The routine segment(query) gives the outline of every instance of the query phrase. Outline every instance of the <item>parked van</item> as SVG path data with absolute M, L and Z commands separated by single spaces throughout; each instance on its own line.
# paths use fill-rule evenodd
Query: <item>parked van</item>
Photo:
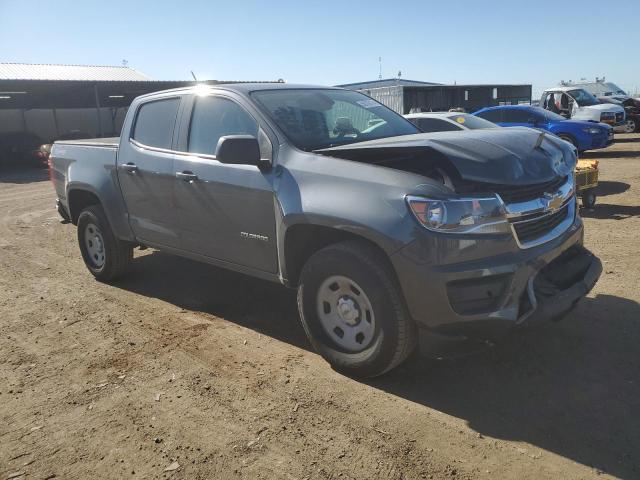
M 570 83 L 565 85 L 574 88 L 581 88 L 587 91 L 596 97 L 613 96 L 630 96 L 625 91 L 613 82 L 595 81 L 593 82 Z
M 540 103 L 543 108 L 571 119 L 605 123 L 614 126 L 624 125 L 625 121 L 625 110 L 621 106 L 613 104 L 604 104 L 599 102 L 597 98 L 586 90 L 582 88 L 570 86 L 560 86 L 547 89 L 543 92 Z

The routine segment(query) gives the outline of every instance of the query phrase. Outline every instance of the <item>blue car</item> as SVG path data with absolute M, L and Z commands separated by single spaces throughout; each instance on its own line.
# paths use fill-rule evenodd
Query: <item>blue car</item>
M 569 120 L 560 115 L 539 107 L 524 105 L 505 105 L 507 106 L 486 107 L 473 114 L 504 127 L 515 126 L 524 126 L 548 131 L 571 143 L 581 152 L 594 149 L 604 148 L 613 143 L 613 130 L 611 126 L 601 123 L 573 120 Z

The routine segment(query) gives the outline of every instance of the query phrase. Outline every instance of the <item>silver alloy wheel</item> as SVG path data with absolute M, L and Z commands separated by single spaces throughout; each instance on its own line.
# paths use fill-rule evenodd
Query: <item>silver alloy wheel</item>
M 322 283 L 318 291 L 317 300 L 317 310 L 320 323 L 327 334 L 338 346 L 347 351 L 356 353 L 363 350 L 369 346 L 374 338 L 375 328 L 375 319 L 373 309 L 370 301 L 363 289 L 355 282 L 347 277 L 336 275 L 328 278 Z
M 625 133 L 634 133 L 636 129 L 636 122 L 632 119 L 627 119 L 625 125 L 625 130 L 624 128 Z
M 85 228 L 84 235 L 84 239 L 88 257 L 89 257 L 94 267 L 99 269 L 105 264 L 105 254 L 103 237 L 101 232 L 97 226 L 92 223 L 88 223 Z

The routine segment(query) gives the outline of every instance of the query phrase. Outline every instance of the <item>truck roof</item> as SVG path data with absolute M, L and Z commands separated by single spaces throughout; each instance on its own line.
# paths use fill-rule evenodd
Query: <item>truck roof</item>
M 582 87 L 578 86 L 555 86 L 557 87 L 553 87 L 545 89 L 544 92 L 553 91 L 559 91 L 564 92 L 566 91 L 579 89 Z
M 240 83 L 218 84 L 213 85 L 203 84 L 192 86 L 154 92 L 140 96 L 139 98 L 149 98 L 169 92 L 184 92 L 214 90 L 224 90 L 235 91 L 243 94 L 247 94 L 255 91 L 268 90 L 282 90 L 305 89 L 320 89 L 343 90 L 343 88 L 318 85 L 300 84 L 289 84 L 281 82 L 263 82 L 259 83 Z

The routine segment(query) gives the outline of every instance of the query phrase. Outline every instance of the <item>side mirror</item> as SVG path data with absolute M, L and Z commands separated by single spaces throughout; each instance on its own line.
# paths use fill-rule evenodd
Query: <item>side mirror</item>
M 220 137 L 216 150 L 216 159 L 220 162 L 226 164 L 250 165 L 261 166 L 259 142 L 254 136 L 248 135 L 230 135 Z

